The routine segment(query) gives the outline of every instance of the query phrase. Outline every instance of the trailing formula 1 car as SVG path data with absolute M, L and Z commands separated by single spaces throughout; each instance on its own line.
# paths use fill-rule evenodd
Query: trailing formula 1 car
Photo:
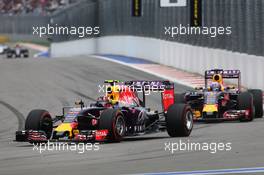
M 33 110 L 28 114 L 25 125 L 25 131 L 16 131 L 16 141 L 28 141 L 32 143 L 43 142 L 50 140 L 85 141 L 120 141 L 127 136 L 133 136 L 151 133 L 166 129 L 170 137 L 186 137 L 190 135 L 193 127 L 193 116 L 190 106 L 186 104 L 174 104 L 174 84 L 168 81 L 130 81 L 122 82 L 114 80 L 109 80 L 105 81 L 107 85 L 106 95 L 99 97 L 97 101 L 86 107 L 82 101 L 75 102 L 75 107 L 63 107 L 63 115 L 52 118 L 49 112 L 45 110 Z M 161 113 L 146 107 L 146 91 L 154 93 L 161 93 L 162 109 Z M 139 97 L 140 94 L 142 98 Z
M 245 91 L 241 91 L 241 72 L 238 70 L 230 70 L 214 69 L 205 71 L 205 87 L 196 88 L 194 91 L 183 93 L 185 94 L 175 94 L 175 102 L 185 103 L 191 106 L 195 121 L 217 121 L 230 120 L 251 121 L 255 118 L 261 118 L 263 115 L 263 94 L 262 90 L 256 89 L 252 89 Z M 237 86 L 224 86 L 223 79 L 237 79 Z
M 29 50 L 21 47 L 20 45 L 16 45 L 15 48 L 11 49 L 12 48 L 7 49 L 6 54 L 7 58 L 23 58 L 21 57 L 25 58 L 28 58 L 29 56 Z

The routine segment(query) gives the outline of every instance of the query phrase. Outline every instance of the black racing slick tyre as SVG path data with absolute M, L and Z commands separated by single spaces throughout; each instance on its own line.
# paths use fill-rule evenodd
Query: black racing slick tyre
M 253 103 L 253 97 L 251 93 L 247 92 L 242 92 L 242 93 L 238 95 L 238 110 L 250 110 L 250 114 L 249 118 L 240 118 L 241 123 L 242 122 L 246 122 L 251 121 L 254 119 L 255 115 L 255 109 Z
M 28 115 L 25 124 L 25 130 L 29 130 L 44 131 L 46 134 L 48 139 L 49 138 L 50 138 L 52 132 L 53 126 L 52 120 L 51 116 L 49 112 L 45 110 L 38 109 L 36 110 L 32 110 Z
M 7 58 L 12 58 L 12 54 L 7 54 Z
M 166 126 L 169 136 L 174 137 L 186 137 L 190 135 L 193 128 L 193 116 L 190 105 L 185 104 L 174 104 L 170 106 L 167 112 L 165 120 L 166 120 Z
M 24 50 L 23 56 L 24 58 L 28 58 L 29 57 L 29 53 L 27 49 L 25 52 Z
M 126 126 L 124 117 L 121 111 L 117 109 L 107 109 L 103 111 L 100 117 L 99 126 L 100 129 L 107 129 L 109 133 L 108 134 L 108 141 L 113 142 L 120 142 L 123 138 L 125 134 Z
M 263 116 L 263 91 L 259 89 L 249 89 L 251 90 L 247 90 L 252 94 L 253 98 L 253 102 L 255 107 L 255 118 L 262 118 Z
M 185 97 L 185 93 L 175 93 L 174 96 L 174 102 L 178 104 L 181 103 L 186 103 Z

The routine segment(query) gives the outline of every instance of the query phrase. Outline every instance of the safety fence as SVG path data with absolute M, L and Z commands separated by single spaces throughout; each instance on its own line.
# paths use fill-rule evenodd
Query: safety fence
M 1 25 L 0 26 L 0 33 L 28 34 L 32 34 L 32 26 L 54 25 L 63 26 L 100 26 L 100 36 L 126 35 L 148 37 L 169 41 L 205 47 L 224 49 L 236 52 L 246 53 L 255 55 L 264 56 L 264 51 L 263 47 L 264 41 L 264 1 L 260 0 L 187 0 L 186 6 L 180 7 L 161 7 L 161 2 L 170 2 L 169 0 L 86 0 L 75 4 L 65 9 L 59 11 L 49 16 L 32 16 L 28 15 L 20 16 L 0 16 Z M 219 35 L 215 37 L 200 34 L 178 35 L 173 36 L 165 34 L 165 28 L 171 27 L 188 26 L 191 22 L 191 11 L 190 4 L 194 1 L 201 1 L 202 27 L 231 27 L 232 34 Z M 53 42 L 58 42 L 81 39 L 75 36 L 69 35 L 58 36 L 54 34 L 51 38 Z M 133 1 L 135 1 L 141 4 L 140 13 L 139 17 L 133 17 L 132 13 L 133 7 Z

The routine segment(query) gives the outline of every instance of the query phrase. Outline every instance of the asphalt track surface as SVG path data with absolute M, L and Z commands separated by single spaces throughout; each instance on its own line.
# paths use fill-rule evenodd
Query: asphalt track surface
M 53 114 L 60 114 L 62 105 L 67 106 L 73 104 L 75 100 L 81 98 L 87 103 L 93 101 L 98 95 L 98 85 L 102 83 L 104 79 L 115 79 L 128 80 L 135 79 L 156 80 L 160 78 L 118 64 L 90 57 L 82 56 L 73 58 L 39 59 L 4 59 L 0 56 L 0 175 L 14 174 L 63 175 L 74 174 L 127 174 L 161 172 L 236 168 L 259 167 L 263 166 L 264 158 L 264 142 L 263 138 L 264 134 L 264 119 L 257 119 L 250 123 L 240 123 L 240 122 L 208 124 L 196 124 L 190 138 L 169 138 L 166 132 L 165 132 L 125 139 L 122 143 L 100 144 L 100 151 L 87 151 L 80 155 L 77 151 L 46 151 L 41 154 L 37 151 L 28 143 L 14 142 L 14 134 L 17 129 L 23 129 L 25 118 L 31 109 L 41 108 L 49 110 Z M 204 151 L 178 151 L 173 154 L 163 148 L 166 142 L 173 142 L 178 143 L 181 139 L 184 143 L 189 141 L 197 143 L 208 142 L 208 143 L 215 142 L 232 143 L 232 151 L 219 151 L 214 154 Z M 159 102 L 159 97 L 156 95 L 148 98 L 149 105 L 155 109 L 160 107 Z M 180 85 L 176 85 L 176 91 L 184 91 L 189 88 Z

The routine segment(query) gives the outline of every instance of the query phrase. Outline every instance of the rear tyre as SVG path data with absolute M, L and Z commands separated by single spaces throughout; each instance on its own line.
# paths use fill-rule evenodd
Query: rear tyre
M 174 104 L 170 106 L 167 112 L 166 119 L 166 125 L 169 136 L 174 137 L 185 137 L 189 136 L 193 128 L 193 115 L 190 106 L 185 104 Z
M 35 110 L 32 110 L 28 115 L 25 124 L 25 130 L 30 130 L 43 131 L 46 133 L 48 140 L 50 137 L 52 132 L 53 126 L 52 120 L 51 116 L 48 111 L 39 109 Z
M 253 98 L 253 103 L 255 107 L 255 118 L 262 118 L 263 116 L 263 94 L 262 90 L 258 89 L 250 89 L 252 90 L 247 90 L 252 94 Z
M 103 111 L 100 117 L 100 121 L 99 126 L 100 129 L 107 129 L 109 133 L 108 134 L 108 140 L 112 142 L 118 142 L 122 140 L 125 134 L 125 132 L 126 126 L 124 117 L 120 110 L 114 109 L 107 109 Z
M 239 94 L 238 99 L 238 110 L 249 110 L 250 112 L 249 117 L 247 118 L 240 118 L 241 123 L 242 122 L 246 122 L 251 121 L 254 119 L 255 113 L 255 109 L 253 103 L 253 98 L 251 93 L 247 92 L 241 92 L 243 93 Z

